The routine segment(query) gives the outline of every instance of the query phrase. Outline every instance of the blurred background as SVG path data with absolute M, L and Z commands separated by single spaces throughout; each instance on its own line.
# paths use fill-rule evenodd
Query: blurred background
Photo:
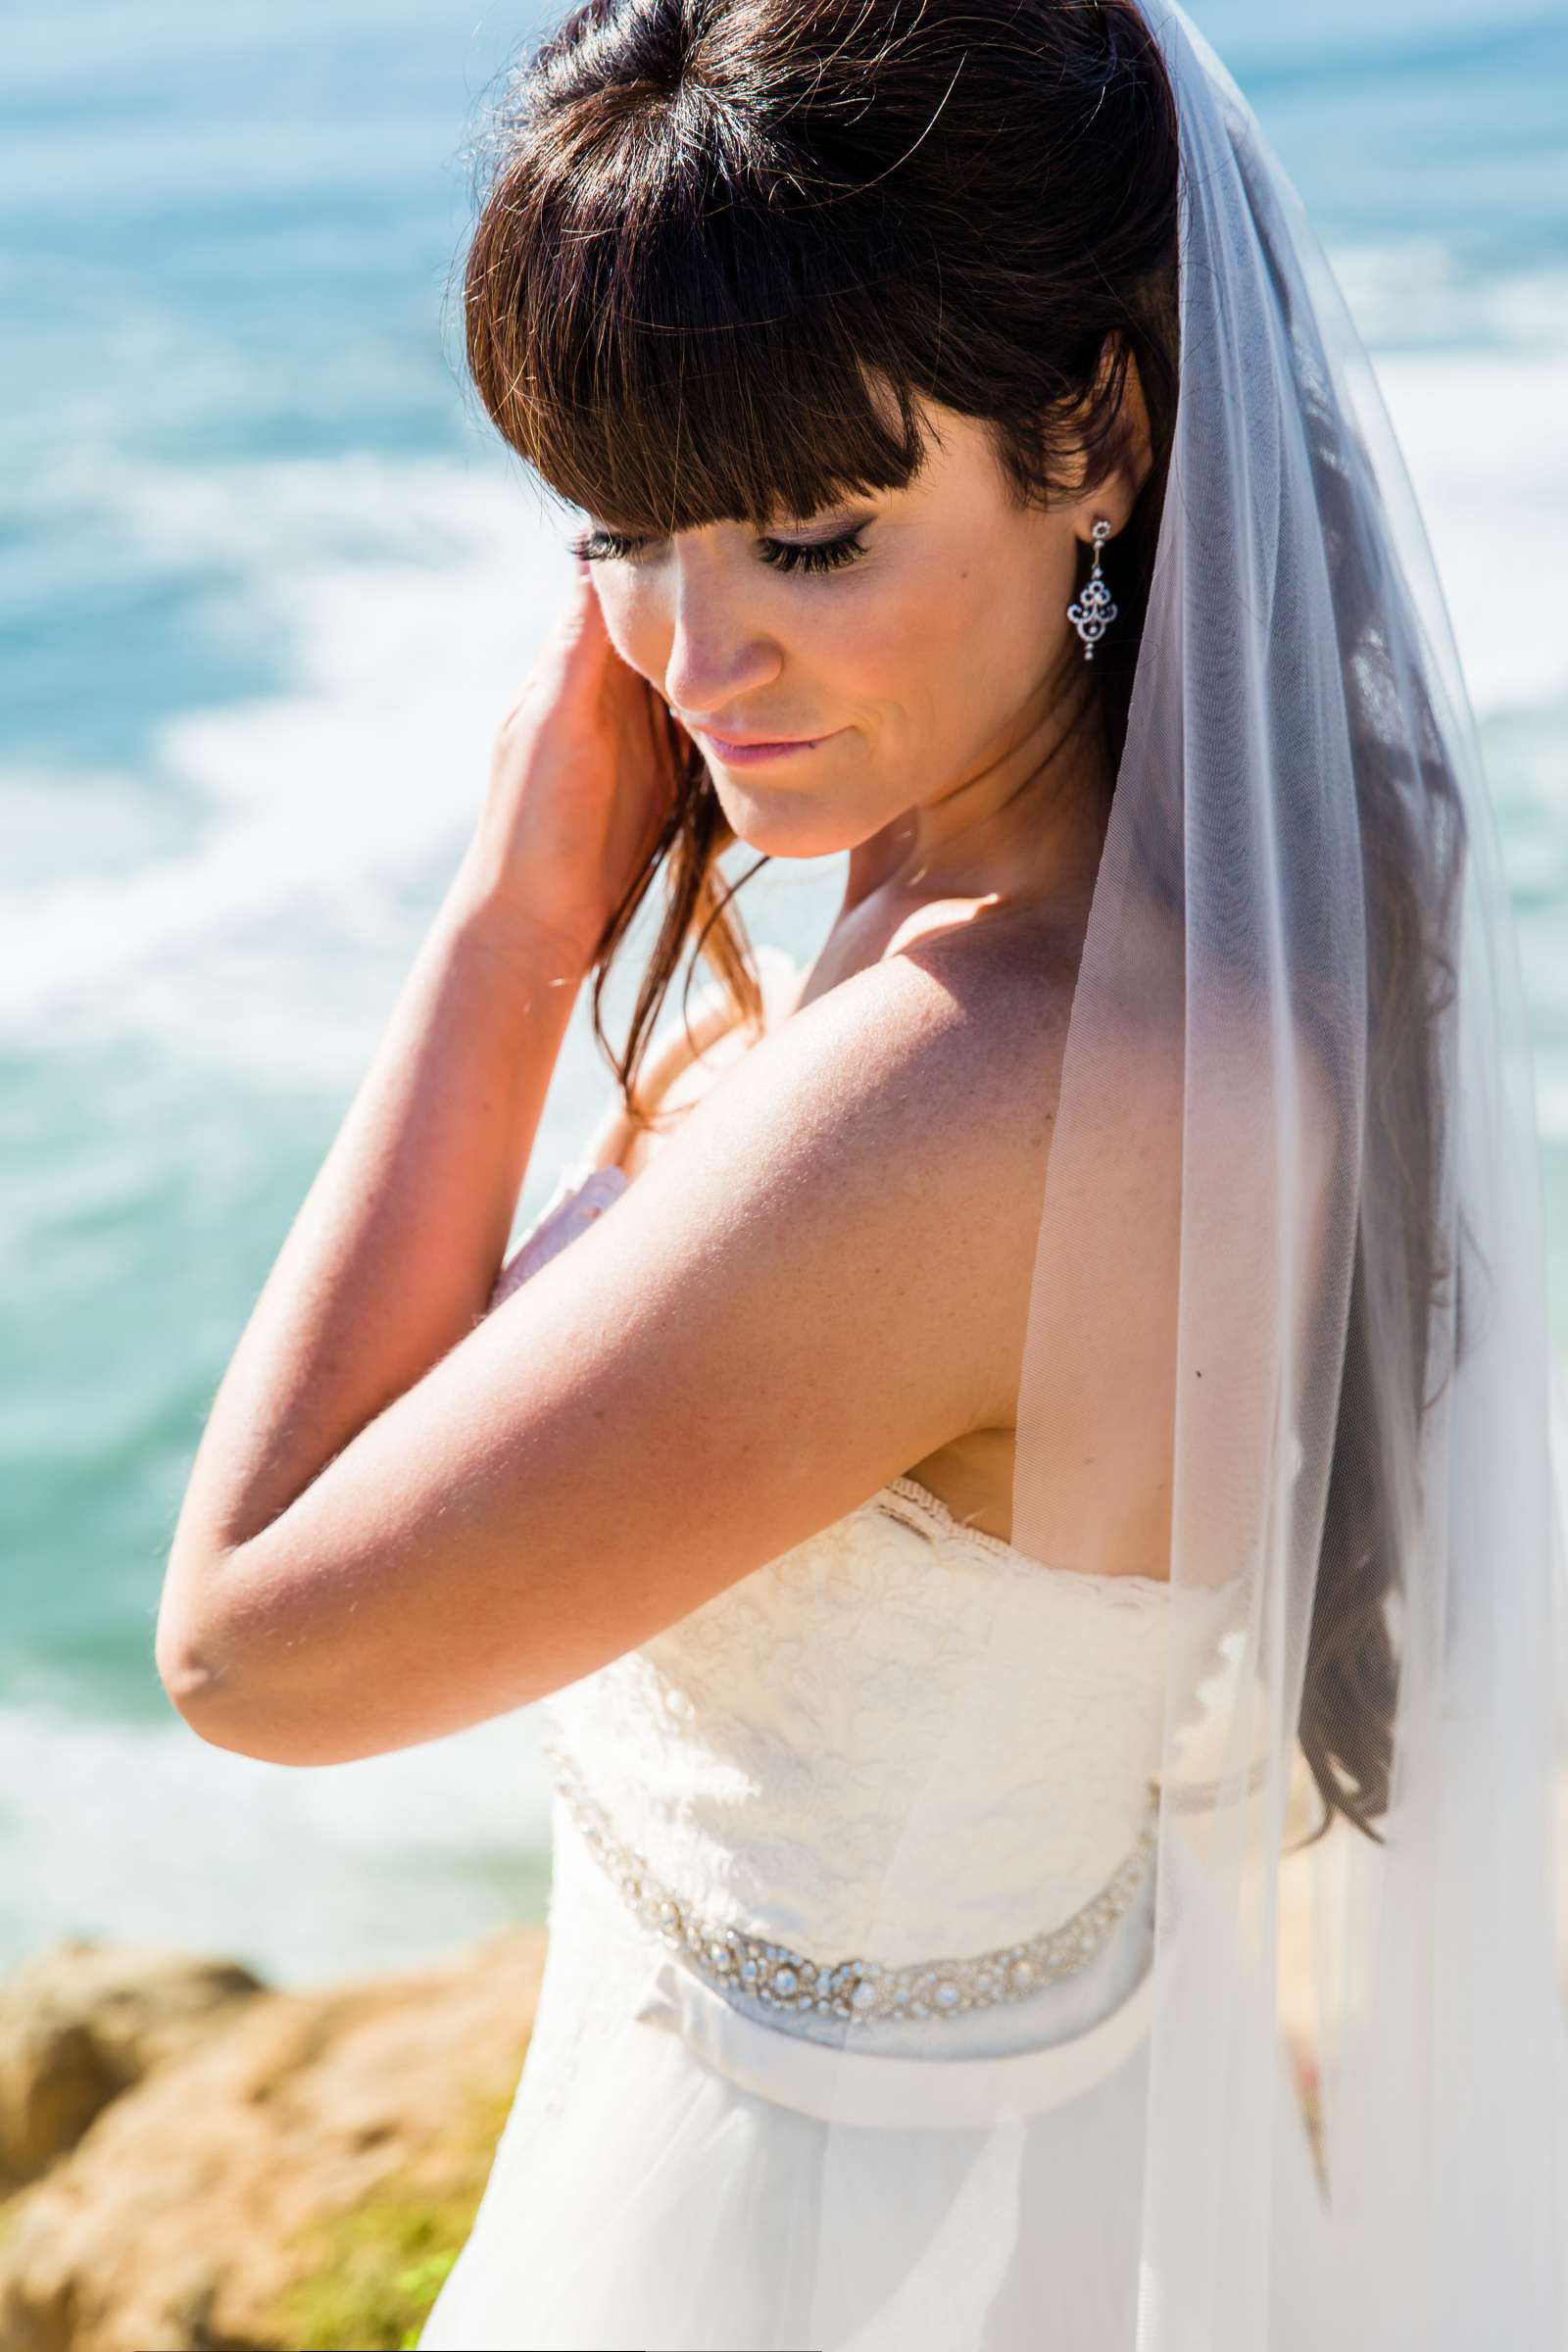
M 64 1934 L 149 1936 L 236 1957 L 292 1985 L 441 1954 L 544 1908 L 547 1783 L 526 1709 L 445 1740 L 349 1766 L 290 1771 L 205 1746 L 172 1711 L 151 1655 L 163 1564 L 206 1409 L 267 1272 L 341 1119 L 480 807 L 491 738 L 568 580 L 564 528 L 496 439 L 463 379 L 457 287 L 472 194 L 469 154 L 506 63 L 555 9 L 454 0 L 11 0 L 1 99 L 0 296 L 9 364 L 0 467 L 0 1970 Z M 1496 0 L 1317 0 L 1268 16 L 1241 0 L 1198 0 L 1192 10 L 1255 104 L 1315 218 L 1369 345 L 1425 511 L 1480 715 L 1534 1011 L 1556 1348 L 1568 1353 L 1568 18 Z M 517 1217 L 525 1224 L 611 1094 L 580 1001 Z M 753 935 L 811 955 L 838 903 L 841 861 L 764 868 L 740 901 Z

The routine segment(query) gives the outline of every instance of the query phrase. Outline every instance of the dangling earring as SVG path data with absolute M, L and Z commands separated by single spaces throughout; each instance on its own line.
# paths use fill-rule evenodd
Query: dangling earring
M 1094 557 L 1092 570 L 1082 592 L 1081 600 L 1068 605 L 1067 615 L 1083 642 L 1085 661 L 1093 661 L 1096 643 L 1118 614 L 1118 608 L 1111 600 L 1102 572 L 1101 551 L 1111 530 L 1109 521 L 1102 516 L 1095 519 L 1092 530 Z

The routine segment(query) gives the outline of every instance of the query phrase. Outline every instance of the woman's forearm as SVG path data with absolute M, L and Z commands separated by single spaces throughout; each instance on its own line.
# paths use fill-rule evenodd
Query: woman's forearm
M 416 1384 L 485 1314 L 552 1075 L 584 973 L 548 937 L 490 901 L 465 864 L 416 958 L 374 1057 L 268 1279 L 214 1401 L 185 1496 L 166 1581 L 161 1622 L 194 1623 L 202 1575 L 221 1554 L 268 1528 L 381 1410 Z

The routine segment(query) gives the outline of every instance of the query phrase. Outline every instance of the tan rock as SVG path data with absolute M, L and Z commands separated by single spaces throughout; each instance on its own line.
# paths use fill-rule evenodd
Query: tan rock
M 0 1983 L 0 2194 L 35 2179 L 75 2142 L 98 2112 L 120 2093 L 229 2017 L 234 2005 L 261 1990 L 261 1980 L 235 1961 L 204 1961 L 172 1948 L 150 1944 L 103 1944 L 87 1939 L 70 1939 L 37 1955 Z
M 396 2345 L 432 2300 L 439 2276 L 466 2235 L 518 2075 L 542 1974 L 546 1931 L 529 1927 L 488 1939 L 444 1966 L 308 1992 L 262 1991 L 231 2007 L 225 2025 L 159 2064 L 107 2104 L 49 2174 L 0 2208 L 0 2341 L 8 2352 L 290 2352 L 310 2342 Z

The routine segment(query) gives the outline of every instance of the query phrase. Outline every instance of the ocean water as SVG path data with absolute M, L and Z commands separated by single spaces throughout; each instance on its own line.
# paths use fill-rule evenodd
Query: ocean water
M 496 444 L 464 381 L 454 316 L 473 138 L 496 74 L 540 13 L 436 0 L 239 0 L 220 11 L 187 0 L 12 0 L 1 99 L 0 288 L 8 368 L 0 486 L 0 1352 L 8 1380 L 0 1450 L 0 1967 L 65 1933 L 150 1936 L 243 1956 L 283 1983 L 418 1959 L 543 1907 L 547 1786 L 527 1712 L 357 1765 L 294 1772 L 204 1747 L 172 1713 L 151 1663 L 162 1566 L 206 1408 L 261 1284 L 352 1095 L 479 807 L 490 740 L 567 577 L 560 527 Z M 1259 108 L 1320 225 L 1368 340 L 1427 514 L 1485 734 L 1535 1017 L 1557 1342 L 1568 1350 L 1568 24 L 1473 0 L 1266 13 L 1219 0 L 1195 12 Z M 529 1215 L 610 1091 L 579 1005 L 521 1202 Z M 742 899 L 755 934 L 809 954 L 833 913 L 839 862 L 767 869 Z

